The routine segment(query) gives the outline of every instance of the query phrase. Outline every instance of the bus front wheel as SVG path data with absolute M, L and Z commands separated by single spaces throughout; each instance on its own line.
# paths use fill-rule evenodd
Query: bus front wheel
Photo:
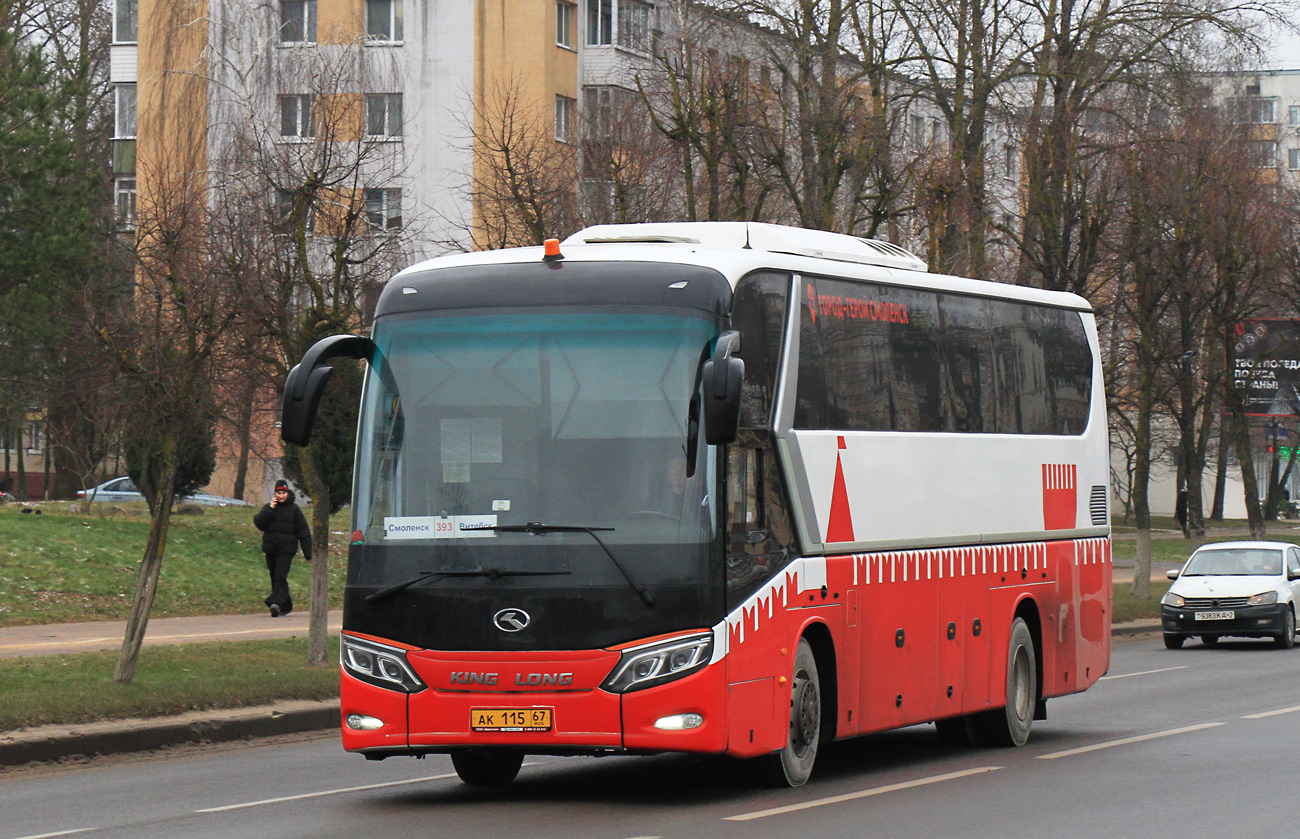
M 488 751 L 471 751 L 451 753 L 452 762 L 457 774 L 464 783 L 476 786 L 493 786 L 507 784 L 514 780 L 521 768 L 523 757 L 523 753 Z
M 821 730 L 822 703 L 817 665 L 810 643 L 801 637 L 794 657 L 789 716 L 788 734 L 785 746 L 768 757 L 771 780 L 777 786 L 797 787 L 807 783 L 817 754 Z
M 1008 652 L 1006 684 L 1006 703 L 1004 708 L 984 713 L 980 720 L 982 739 L 990 745 L 1005 746 L 1022 746 L 1028 741 L 1037 699 L 1037 676 L 1036 655 L 1032 636 L 1024 619 L 1017 617 L 1012 623 Z

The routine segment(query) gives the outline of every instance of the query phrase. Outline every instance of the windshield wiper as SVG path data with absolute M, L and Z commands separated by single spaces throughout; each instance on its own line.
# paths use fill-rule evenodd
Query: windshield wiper
M 493 580 L 508 577 L 519 576 L 566 575 L 572 572 L 565 570 L 548 571 L 526 570 L 502 570 L 494 568 L 471 569 L 442 571 L 421 571 L 414 577 L 408 580 L 373 593 L 365 597 L 364 601 L 369 604 L 374 604 L 424 580 L 439 576 L 454 577 L 485 577 Z
M 528 533 L 539 536 L 555 532 L 584 532 L 591 536 L 603 550 L 648 609 L 654 606 L 654 597 L 638 582 L 627 568 L 601 539 L 596 535 L 596 531 L 614 531 L 613 527 L 594 527 L 567 525 L 554 525 L 537 522 L 531 522 L 521 525 L 497 525 L 478 528 L 498 532 Z

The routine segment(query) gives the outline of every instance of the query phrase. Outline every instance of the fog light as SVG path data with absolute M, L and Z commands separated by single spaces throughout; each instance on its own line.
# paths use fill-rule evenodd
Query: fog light
M 375 717 L 356 714 L 350 714 L 344 719 L 347 727 L 354 730 L 365 731 L 376 730 L 384 726 L 383 721 Z
M 704 720 L 702 715 L 694 713 L 688 713 L 668 716 L 661 718 L 654 723 L 654 727 L 661 730 L 682 730 L 698 728 L 703 724 Z

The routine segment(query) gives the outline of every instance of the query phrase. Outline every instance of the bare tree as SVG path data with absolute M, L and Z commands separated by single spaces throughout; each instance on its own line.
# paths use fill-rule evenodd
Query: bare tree
M 224 42 L 225 51 L 213 56 L 212 76 L 222 91 L 218 109 L 229 121 L 228 144 L 216 151 L 219 203 L 241 208 L 229 217 L 230 269 L 246 282 L 261 281 L 266 292 L 249 304 L 254 327 L 239 339 L 257 363 L 243 375 L 279 383 L 311 344 L 328 335 L 364 329 L 379 287 L 409 259 L 409 243 L 419 228 L 402 201 L 405 165 L 401 144 L 390 141 L 402 134 L 404 103 L 388 94 L 369 94 L 362 91 L 399 89 L 391 58 L 364 48 L 364 39 L 330 36 L 334 41 L 309 50 L 277 52 L 264 48 L 279 37 L 275 9 L 230 10 L 242 17 L 228 28 L 233 33 L 251 33 L 246 43 L 231 37 Z M 314 446 L 285 452 L 312 501 L 313 553 L 308 661 L 319 666 L 327 663 L 328 568 L 331 553 L 329 515 L 349 500 L 351 467 L 332 468 L 345 460 Z

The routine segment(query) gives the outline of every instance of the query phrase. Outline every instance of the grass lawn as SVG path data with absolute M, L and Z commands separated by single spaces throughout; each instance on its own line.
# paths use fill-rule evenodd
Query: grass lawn
M 42 515 L 22 514 L 14 503 L 0 506 L 0 626 L 127 618 L 150 523 L 143 503 L 109 505 L 98 501 L 89 514 L 71 514 L 69 504 L 54 502 L 40 505 Z M 173 515 L 152 617 L 163 617 L 261 612 L 269 585 L 259 532 L 251 523 L 256 507 L 204 508 L 201 515 Z M 346 533 L 333 533 L 331 539 L 331 605 L 338 608 L 342 598 Z M 298 556 L 290 575 L 290 588 L 306 600 L 309 568 Z
M 306 638 L 275 640 L 226 642 L 143 648 L 132 685 L 121 686 L 110 681 L 118 658 L 117 651 L 7 659 L 0 660 L 0 731 L 51 724 L 71 724 L 118 718 L 153 717 L 206 709 L 247 707 L 287 699 L 327 699 L 339 696 L 338 639 L 332 639 L 328 667 L 306 666 Z

